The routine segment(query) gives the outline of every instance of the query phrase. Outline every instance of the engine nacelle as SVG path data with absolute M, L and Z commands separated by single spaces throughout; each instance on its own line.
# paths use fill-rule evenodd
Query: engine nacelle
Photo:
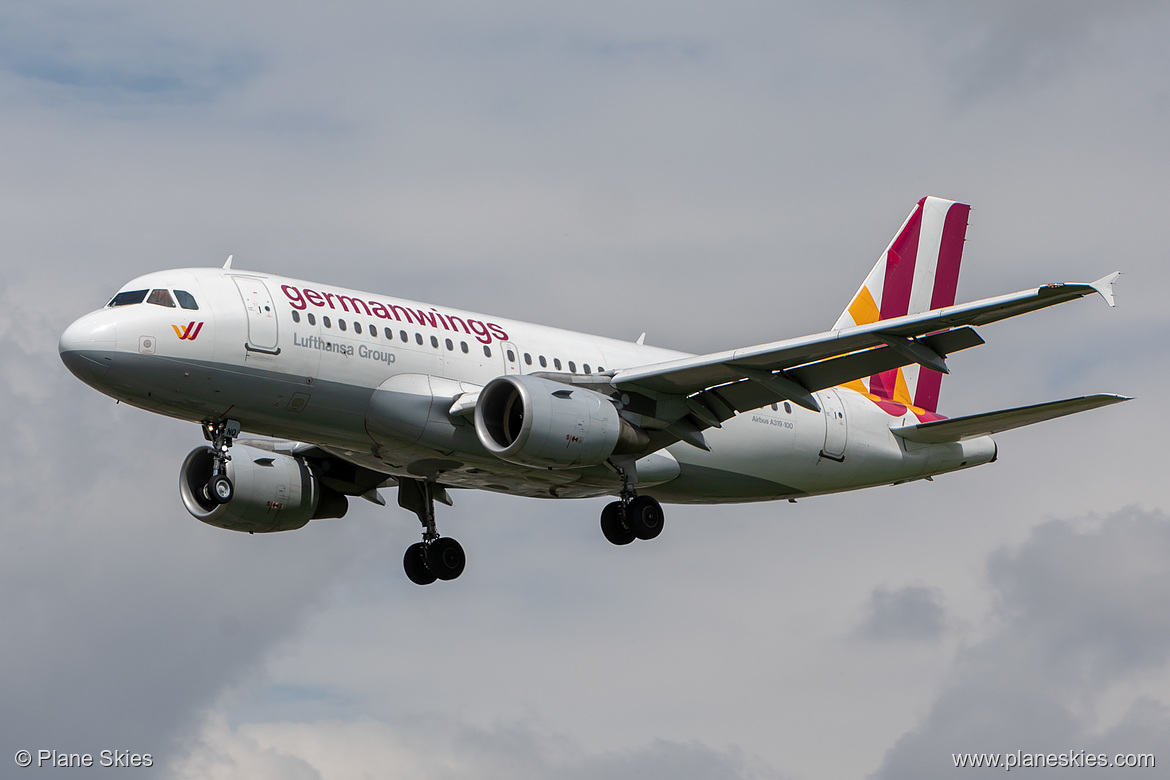
M 311 519 L 343 516 L 349 506 L 345 496 L 322 486 L 308 465 L 300 458 L 237 443 L 231 450 L 232 460 L 228 462 L 226 472 L 234 487 L 233 497 L 227 504 L 219 505 L 204 493 L 213 468 L 214 449 L 205 446 L 195 449 L 186 458 L 181 468 L 179 484 L 181 498 L 189 513 L 201 521 L 224 529 L 251 532 L 276 532 L 301 528 Z
M 491 380 L 480 393 L 474 412 L 476 434 L 481 444 L 490 452 L 503 460 L 520 465 L 553 468 L 581 467 L 600 464 L 617 451 L 632 452 L 645 445 L 648 437 L 622 420 L 612 402 L 606 397 L 594 391 L 528 375 L 507 375 Z

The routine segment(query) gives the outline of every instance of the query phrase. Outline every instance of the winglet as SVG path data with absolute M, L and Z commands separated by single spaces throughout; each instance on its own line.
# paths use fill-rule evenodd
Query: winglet
M 232 266 L 233 255 L 229 255 L 223 267 L 224 270 L 230 270 Z
M 1101 295 L 1110 307 L 1115 307 L 1115 304 L 1112 287 L 1114 283 L 1121 274 L 1120 270 L 1089 284 L 1089 286 Z

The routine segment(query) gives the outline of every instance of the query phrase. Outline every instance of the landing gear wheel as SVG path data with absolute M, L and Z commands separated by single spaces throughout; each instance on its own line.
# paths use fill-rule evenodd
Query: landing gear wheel
M 601 514 L 601 528 L 604 536 L 612 544 L 621 546 L 629 544 L 636 538 L 636 534 L 627 524 L 623 516 L 622 505 L 619 500 L 606 505 Z
M 649 496 L 639 496 L 630 501 L 626 509 L 626 522 L 633 533 L 641 540 L 649 540 L 658 536 L 662 532 L 664 521 L 664 513 L 658 501 Z
M 427 567 L 427 551 L 425 543 L 419 542 L 408 547 L 404 557 L 404 567 L 406 574 L 411 581 L 419 585 L 427 585 L 432 583 L 437 579 L 435 574 Z
M 458 577 L 464 571 L 466 560 L 464 550 L 456 540 L 448 537 L 444 537 L 433 540 L 428 546 L 426 552 L 426 566 L 439 580 L 452 580 Z
M 224 475 L 218 475 L 211 478 L 207 486 L 207 494 L 209 499 L 215 503 L 221 505 L 229 503 L 234 495 L 234 486 L 230 479 Z

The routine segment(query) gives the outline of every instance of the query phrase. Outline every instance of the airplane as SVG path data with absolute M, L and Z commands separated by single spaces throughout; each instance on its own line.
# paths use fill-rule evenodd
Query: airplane
M 167 270 L 141 276 L 124 285 L 105 306 L 74 321 L 60 336 L 59 355 L 73 374 L 102 393 L 144 410 L 200 424 L 208 444 L 192 450 L 180 467 L 179 491 L 184 507 L 197 519 L 222 529 L 264 533 L 299 529 L 313 519 L 343 517 L 353 496 L 386 505 L 378 489 L 397 487 L 397 504 L 418 516 L 424 537 L 403 555 L 406 576 L 419 585 L 458 578 L 467 563 L 461 544 L 438 533 L 434 502 L 452 505 L 450 491 L 461 488 L 554 499 L 613 497 L 601 512 L 601 532 L 615 546 L 658 537 L 664 526 L 662 503 L 722 504 L 798 498 L 918 480 L 994 462 L 999 452 L 991 434 L 1127 400 L 1123 395 L 1098 394 L 948 419 L 936 411 L 947 355 L 985 343 L 975 328 L 1096 293 L 1112 307 L 1116 272 L 1091 283 L 1056 283 L 960 305 L 954 304 L 970 206 L 927 196 L 919 200 L 831 329 L 820 333 L 701 355 L 559 329 L 269 274 L 222 267 Z

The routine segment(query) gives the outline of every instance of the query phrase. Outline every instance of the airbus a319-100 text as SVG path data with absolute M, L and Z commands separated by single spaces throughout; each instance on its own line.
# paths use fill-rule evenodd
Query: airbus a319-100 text
M 702 356 L 595 336 L 230 267 L 169 269 L 129 281 L 104 307 L 77 320 L 60 336 L 60 356 L 76 377 L 121 402 L 201 425 L 208 444 L 191 451 L 180 468 L 180 497 L 198 520 L 226 529 L 253 532 L 293 531 L 313 519 L 342 517 L 356 495 L 383 505 L 380 488 L 397 487 L 398 504 L 419 516 L 424 537 L 404 554 L 405 573 L 418 584 L 457 578 L 466 564 L 462 546 L 437 532 L 434 506 L 458 487 L 553 499 L 614 497 L 601 512 L 601 530 L 614 545 L 655 538 L 664 528 L 663 503 L 711 504 L 790 499 L 922 479 L 995 461 L 997 432 L 1128 399 L 1115 395 L 1093 395 L 949 419 L 936 412 L 947 355 L 984 343 L 974 328 L 1098 292 L 1112 307 L 1115 273 L 1091 283 L 1056 283 L 957 306 L 954 302 L 970 207 L 963 204 L 929 196 L 918 202 L 831 330 Z

